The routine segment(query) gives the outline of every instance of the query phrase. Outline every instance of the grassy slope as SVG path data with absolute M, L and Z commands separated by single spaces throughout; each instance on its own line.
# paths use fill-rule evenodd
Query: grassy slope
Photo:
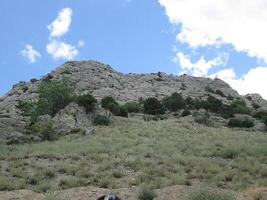
M 51 190 L 89 185 L 101 187 L 116 188 L 145 184 L 155 188 L 159 188 L 170 185 L 183 184 L 189 185 L 199 181 L 208 185 L 239 190 L 253 185 L 262 186 L 267 186 L 267 133 L 232 130 L 225 128 L 221 129 L 209 128 L 187 122 L 180 123 L 177 118 L 161 121 L 153 121 L 147 122 L 133 118 L 129 119 L 116 118 L 110 127 L 96 127 L 95 134 L 91 136 L 84 136 L 74 135 L 63 137 L 59 140 L 54 142 L 45 142 L 37 144 L 29 144 L 9 146 L 0 145 L 0 190 L 9 190 L 26 188 L 41 192 Z

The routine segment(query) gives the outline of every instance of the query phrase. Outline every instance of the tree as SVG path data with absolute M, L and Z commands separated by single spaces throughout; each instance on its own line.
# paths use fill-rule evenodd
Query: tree
M 84 94 L 86 95 L 81 95 L 76 97 L 75 100 L 78 104 L 79 105 L 85 107 L 87 113 L 88 112 L 92 112 L 95 108 L 95 104 L 96 106 L 97 100 L 90 94 Z
M 168 110 L 176 112 L 174 111 L 176 111 L 180 109 L 181 109 L 185 108 L 186 104 L 184 99 L 183 99 L 182 95 L 175 92 L 176 93 L 171 94 L 171 96 L 165 97 L 163 100 L 163 104 Z
M 164 108 L 161 102 L 155 98 L 153 97 L 151 97 L 147 99 L 144 102 L 144 113 L 153 115 L 162 114 L 165 112 Z

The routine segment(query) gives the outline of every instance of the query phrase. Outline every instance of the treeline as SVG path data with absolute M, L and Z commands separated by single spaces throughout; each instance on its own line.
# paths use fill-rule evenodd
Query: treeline
M 254 126 L 254 122 L 249 119 L 243 120 L 234 118 L 234 114 L 246 114 L 263 121 L 267 126 L 267 112 L 262 112 L 252 113 L 251 108 L 247 107 L 246 103 L 241 99 L 233 99 L 230 104 L 225 104 L 219 99 L 211 95 L 210 94 L 206 100 L 194 99 L 190 97 L 185 98 L 180 94 L 176 92 L 160 100 L 154 97 L 150 97 L 145 99 L 140 98 L 138 101 L 131 101 L 124 104 L 118 103 L 113 97 L 109 96 L 105 97 L 98 103 L 95 97 L 91 94 L 75 94 L 75 85 L 67 80 L 44 80 L 40 83 L 38 91 L 39 97 L 36 101 L 19 102 L 17 107 L 22 110 L 24 116 L 29 116 L 32 124 L 36 122 L 38 117 L 47 114 L 53 117 L 60 110 L 66 107 L 71 102 L 75 102 L 86 109 L 86 112 L 93 112 L 99 104 L 108 112 L 105 113 L 111 113 L 116 116 L 128 117 L 128 113 L 142 113 L 155 116 L 160 116 L 166 113 L 176 113 L 182 110 L 181 117 L 189 115 L 194 111 L 202 109 L 206 110 L 207 114 L 204 114 L 204 123 L 209 117 L 209 113 L 214 113 L 226 119 L 230 119 L 228 125 L 232 127 L 250 127 Z M 109 125 L 109 114 L 101 115 L 96 115 L 94 120 L 95 124 L 105 125 Z M 201 122 L 201 116 L 203 115 L 194 112 L 194 116 L 197 121 Z

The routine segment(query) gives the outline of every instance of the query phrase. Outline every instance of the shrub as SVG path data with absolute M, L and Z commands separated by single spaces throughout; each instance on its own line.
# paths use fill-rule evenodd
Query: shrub
M 130 101 L 132 102 L 128 102 L 124 104 L 124 106 L 127 110 L 129 113 L 137 113 L 141 111 L 142 111 L 142 104 L 138 103 L 140 102 Z
M 262 119 L 266 117 L 267 117 L 267 112 L 265 111 L 259 111 L 257 112 L 252 116 L 258 119 Z
M 140 191 L 138 197 L 139 200 L 153 200 L 156 196 L 156 195 L 153 190 L 150 189 L 146 187 L 142 187 Z
M 207 99 L 207 101 L 205 105 L 204 103 L 204 107 L 206 110 L 210 110 L 211 112 L 215 112 L 215 113 L 219 112 L 223 104 L 221 100 L 218 99 L 213 96 L 209 96 Z
M 101 101 L 101 104 L 102 108 L 107 109 L 105 110 L 110 110 L 110 112 L 113 108 L 114 110 L 114 107 L 118 105 L 118 104 L 114 98 L 110 96 L 108 96 L 104 97 Z
M 163 106 L 162 103 L 155 98 L 153 97 L 151 97 L 149 98 L 144 101 L 144 113 L 153 115 L 164 114 L 165 111 Z
M 208 125 L 210 122 L 210 116 L 208 112 L 195 112 L 193 113 L 194 121 L 200 124 L 203 124 Z
M 95 108 L 97 101 L 91 94 L 84 94 L 86 95 L 77 96 L 75 99 L 75 100 L 78 104 L 79 105 L 85 107 L 87 113 L 88 112 L 92 112 Z
M 37 134 L 41 137 L 42 140 L 46 140 L 51 141 L 56 140 L 58 137 L 58 135 L 54 129 L 52 124 L 51 122 L 47 122 L 47 123 L 41 125 L 39 124 L 34 124 L 30 127 L 32 132 L 36 133 Z
M 126 108 L 124 106 L 120 105 L 114 105 L 111 109 L 112 114 L 116 115 L 114 116 L 128 117 L 128 112 Z
M 174 111 L 176 111 L 180 109 L 183 109 L 184 108 L 186 104 L 185 105 L 185 101 L 182 96 L 183 95 L 176 93 L 172 93 L 174 94 L 170 94 L 172 95 L 164 98 L 162 104 L 163 102 L 163 104 L 168 110 L 176 112 Z
M 203 190 L 195 192 L 189 196 L 189 200 L 235 200 L 235 197 L 231 194 L 228 193 L 228 194 L 220 192 L 216 192 L 208 190 Z
M 231 104 L 230 106 L 232 107 L 234 113 L 247 114 L 249 114 L 251 111 L 246 105 L 245 101 L 241 100 L 234 100 Z
M 185 109 L 185 111 L 184 109 L 181 115 L 183 117 L 190 115 L 191 115 L 191 113 L 189 109 Z
M 223 151 L 222 157 L 226 159 L 232 159 L 236 158 L 239 154 L 239 151 L 238 151 L 234 149 L 227 149 Z
M 22 115 L 25 116 L 31 116 L 34 111 L 36 106 L 34 102 L 30 101 L 19 101 L 18 104 L 17 106 L 16 104 L 16 108 L 20 109 L 22 111 Z
M 265 125 L 266 127 L 267 125 L 267 116 L 265 116 L 262 120 Z
M 254 122 L 248 118 L 241 119 L 235 118 L 231 118 L 228 123 L 228 126 L 233 127 L 240 127 L 240 128 L 244 127 L 245 128 L 249 128 L 254 127 Z
M 94 124 L 97 125 L 105 125 L 106 126 L 110 124 L 110 121 L 108 117 L 104 115 L 97 115 L 94 120 Z
M 209 86 L 207 86 L 206 85 L 205 90 L 210 93 L 215 93 L 213 89 Z

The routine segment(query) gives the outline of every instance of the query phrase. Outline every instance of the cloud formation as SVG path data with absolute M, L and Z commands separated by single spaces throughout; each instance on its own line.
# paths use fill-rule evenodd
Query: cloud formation
M 215 0 L 159 0 L 160 4 L 165 7 L 166 14 L 169 18 L 170 22 L 176 25 L 181 25 L 181 32 L 178 33 L 177 38 L 180 42 L 185 43 L 192 47 L 192 48 L 203 47 L 211 45 L 232 44 L 235 49 L 240 52 L 245 52 L 250 56 L 256 57 L 267 62 L 267 45 L 262 41 L 266 41 L 267 29 L 266 23 L 267 19 L 267 1 L 263 0 Z
M 63 8 L 58 14 L 57 18 L 49 25 L 46 27 L 49 29 L 50 33 L 50 37 L 52 38 L 59 37 L 67 33 L 69 29 L 71 22 L 72 10 L 69 8 Z
M 70 60 L 74 58 L 74 57 L 78 55 L 78 51 L 76 47 L 66 43 L 62 42 L 61 42 L 54 40 L 49 43 L 46 48 L 47 48 L 48 55 L 49 54 L 53 56 L 53 58 L 58 59 L 65 59 Z
M 212 67 L 217 66 L 223 65 L 225 62 L 226 56 L 222 57 L 223 56 L 219 56 L 215 58 L 210 60 L 206 60 L 203 56 L 197 61 L 194 64 L 191 60 L 189 56 L 190 55 L 185 55 L 185 54 L 181 52 L 177 52 L 176 56 L 175 61 L 179 62 L 180 66 L 181 66 L 182 70 L 181 74 L 186 73 L 192 74 L 194 76 L 207 76 L 208 74 L 208 72 Z
M 216 73 L 209 76 L 209 77 L 213 78 L 217 77 L 223 80 L 229 84 L 236 90 L 241 94 L 244 95 L 250 93 L 260 93 L 263 98 L 267 99 L 267 92 L 266 88 L 267 82 L 266 76 L 267 78 L 267 67 L 255 67 L 239 78 L 236 77 L 236 74 L 232 68 L 230 68 L 224 69 Z
M 77 47 L 75 45 L 68 44 L 67 42 L 63 42 L 61 41 L 61 37 L 65 35 L 69 30 L 71 24 L 72 10 L 71 8 L 63 8 L 58 14 L 57 18 L 49 25 L 47 27 L 50 32 L 49 41 L 46 47 L 47 53 L 51 55 L 54 59 L 64 59 L 69 60 L 73 59 L 79 54 L 78 47 L 82 47 L 84 46 L 84 42 L 82 40 L 78 41 L 78 42 Z
M 41 58 L 41 54 L 30 45 L 28 44 L 26 44 L 24 48 L 20 53 L 21 55 L 27 59 L 29 63 L 35 63 L 39 57 L 40 58 Z

